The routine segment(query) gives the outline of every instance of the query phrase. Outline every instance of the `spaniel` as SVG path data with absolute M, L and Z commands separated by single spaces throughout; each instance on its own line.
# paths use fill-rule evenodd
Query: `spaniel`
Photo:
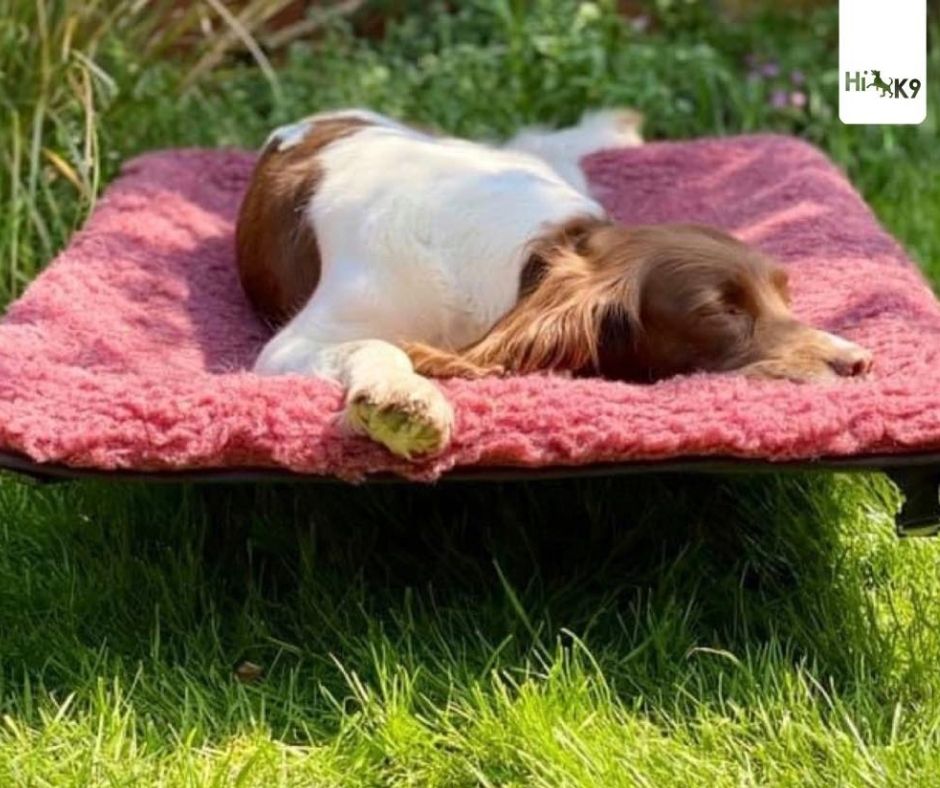
M 787 274 L 754 249 L 717 229 L 695 225 L 624 226 L 612 220 L 590 194 L 578 161 L 598 149 L 640 144 L 639 117 L 628 111 L 589 112 L 576 127 L 558 131 L 528 130 L 499 147 L 442 136 L 361 109 L 323 113 L 275 131 L 266 143 L 252 175 L 237 221 L 237 260 L 243 289 L 259 314 L 279 329 L 255 361 L 257 373 L 314 375 L 338 381 L 344 388 L 347 425 L 409 458 L 438 452 L 448 444 L 454 419 L 451 406 L 432 378 L 556 372 L 643 382 L 695 371 L 738 372 L 751 376 L 802 381 L 865 374 L 872 356 L 860 346 L 797 321 L 788 309 Z

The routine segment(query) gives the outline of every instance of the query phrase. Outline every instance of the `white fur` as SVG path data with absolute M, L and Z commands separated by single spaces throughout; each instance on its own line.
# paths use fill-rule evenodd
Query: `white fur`
M 357 108 L 353 108 L 314 114 L 296 122 L 275 129 L 268 137 L 263 147 L 266 147 L 276 140 L 278 144 L 278 151 L 284 151 L 300 143 L 315 124 L 320 121 L 331 120 L 356 119 L 403 130 L 407 130 L 406 126 L 392 119 L 370 110 Z
M 548 226 L 581 215 L 604 217 L 603 208 L 589 196 L 578 162 L 585 155 L 599 148 L 639 144 L 635 116 L 622 112 L 589 113 L 576 128 L 559 131 L 525 130 L 501 148 L 452 138 L 431 136 L 362 109 L 317 115 L 273 132 L 281 150 L 299 143 L 318 120 L 340 117 L 363 117 L 375 124 L 334 142 L 321 152 L 318 163 L 324 174 L 303 218 L 314 226 L 321 258 L 321 279 L 310 301 L 265 347 L 254 367 L 261 374 L 299 373 L 336 379 L 352 393 L 387 391 L 390 378 L 401 388 L 412 390 L 449 435 L 452 412 L 438 389 L 415 374 L 406 355 L 393 342 L 419 341 L 454 350 L 480 339 L 515 303 L 528 243 Z
M 587 193 L 588 185 L 579 161 L 589 154 L 604 148 L 630 147 L 642 144 L 640 133 L 642 119 L 640 115 L 630 110 L 601 110 L 585 114 L 577 126 L 556 131 L 534 128 L 522 130 L 507 142 L 505 147 L 534 155 L 548 162 L 567 182 L 583 193 Z

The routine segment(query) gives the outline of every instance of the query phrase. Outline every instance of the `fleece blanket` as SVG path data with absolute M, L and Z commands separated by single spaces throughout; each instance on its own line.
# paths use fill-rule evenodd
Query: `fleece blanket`
M 766 250 L 790 271 L 794 309 L 802 319 L 873 349 L 876 362 L 872 376 L 826 384 L 755 381 L 729 375 L 696 374 L 647 386 L 542 375 L 442 383 L 457 412 L 454 441 L 445 454 L 419 462 L 402 461 L 366 439 L 347 436 L 338 425 L 343 393 L 331 382 L 298 377 L 262 378 L 247 371 L 269 332 L 253 315 L 239 287 L 234 263 L 233 223 L 254 155 L 236 150 L 177 150 L 147 154 L 130 161 L 100 201 L 85 228 L 9 309 L 0 326 L 0 449 L 40 462 L 99 469 L 168 470 L 246 467 L 271 467 L 354 480 L 381 471 L 429 481 L 457 466 L 569 466 L 589 463 L 719 456 L 783 461 L 882 453 L 908 453 L 940 448 L 940 308 L 922 276 L 841 174 L 817 149 L 795 139 L 772 135 L 657 144 L 595 154 L 582 163 L 600 198 L 614 216 L 626 223 L 693 221 L 715 224 Z

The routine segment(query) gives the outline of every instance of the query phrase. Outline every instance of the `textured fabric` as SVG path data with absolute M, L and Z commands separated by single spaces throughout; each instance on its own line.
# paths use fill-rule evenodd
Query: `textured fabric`
M 920 274 L 843 177 L 817 150 L 797 140 L 772 135 L 662 144 L 596 154 L 583 163 L 607 208 L 623 222 L 699 221 L 721 226 L 772 254 L 789 270 L 795 311 L 801 318 L 873 349 L 876 367 L 870 378 L 811 385 L 700 374 L 645 386 L 544 376 L 443 383 L 458 415 L 454 443 L 444 455 L 418 464 L 400 460 L 365 439 L 345 437 L 337 425 L 342 392 L 332 383 L 296 377 L 259 378 L 246 371 L 269 332 L 252 314 L 238 286 L 233 255 L 233 221 L 254 157 L 244 152 L 182 150 L 149 154 L 133 160 L 101 200 L 87 226 L 11 308 L 0 326 L 0 449 L 27 454 L 32 460 L 106 469 L 163 469 L 270 466 L 355 479 L 369 472 L 390 471 L 429 480 L 455 466 L 488 465 L 542 466 L 710 455 L 781 460 L 940 448 L 940 308 Z

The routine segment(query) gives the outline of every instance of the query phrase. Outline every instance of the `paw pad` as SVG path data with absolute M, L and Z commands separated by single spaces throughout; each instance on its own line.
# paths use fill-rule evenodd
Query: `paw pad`
M 415 402 L 376 403 L 365 397 L 352 399 L 347 410 L 347 416 L 353 428 L 385 446 L 393 453 L 408 459 L 435 454 L 441 451 L 448 443 L 450 436 L 449 424 L 432 417 L 427 409 Z

